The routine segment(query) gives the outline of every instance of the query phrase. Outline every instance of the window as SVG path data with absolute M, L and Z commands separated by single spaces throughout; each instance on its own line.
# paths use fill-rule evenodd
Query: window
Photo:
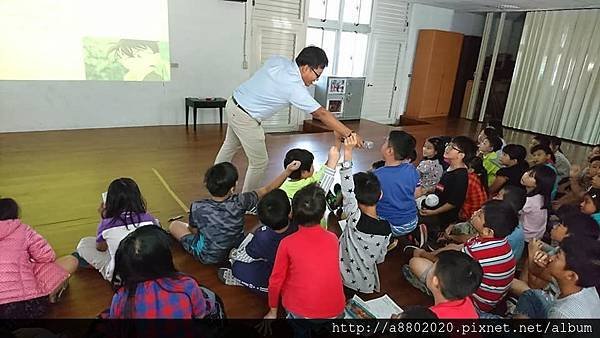
M 370 24 L 371 22 L 372 0 L 309 0 L 309 13 L 306 44 L 320 47 L 324 49 L 329 59 L 329 66 L 325 70 L 325 74 L 332 74 L 338 76 L 364 76 L 365 62 L 368 43 L 368 36 L 371 30 Z

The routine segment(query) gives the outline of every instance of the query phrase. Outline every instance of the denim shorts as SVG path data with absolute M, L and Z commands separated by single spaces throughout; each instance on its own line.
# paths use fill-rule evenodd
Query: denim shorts
M 532 319 L 545 319 L 551 307 L 553 302 L 551 296 L 542 290 L 537 290 L 531 289 L 524 292 L 519 298 L 514 313 L 524 315 Z
M 180 241 L 184 250 L 189 253 L 193 255 L 196 259 L 200 260 L 200 255 L 203 250 L 205 246 L 205 238 L 203 234 L 199 233 L 195 234 L 188 234 L 181 237 Z

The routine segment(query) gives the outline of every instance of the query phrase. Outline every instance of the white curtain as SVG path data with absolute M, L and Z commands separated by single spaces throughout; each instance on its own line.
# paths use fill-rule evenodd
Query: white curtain
M 555 136 L 588 144 L 600 144 L 600 9 L 585 10 L 534 12 L 527 13 L 503 121 L 506 126 Z

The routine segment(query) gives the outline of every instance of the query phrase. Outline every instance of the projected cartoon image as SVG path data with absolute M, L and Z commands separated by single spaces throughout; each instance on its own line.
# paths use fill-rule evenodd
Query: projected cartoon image
M 327 103 L 327 109 L 332 113 L 337 116 L 338 116 L 342 115 L 343 111 L 343 100 L 341 99 L 329 99 Z
M 137 81 L 166 81 L 170 80 L 170 75 L 168 43 L 159 41 L 140 40 L 130 39 L 118 39 L 96 38 L 86 37 L 83 41 L 85 69 L 87 80 L 114 80 Z
M 331 94 L 341 94 L 345 93 L 346 81 L 346 79 L 333 79 L 330 81 L 329 92 Z

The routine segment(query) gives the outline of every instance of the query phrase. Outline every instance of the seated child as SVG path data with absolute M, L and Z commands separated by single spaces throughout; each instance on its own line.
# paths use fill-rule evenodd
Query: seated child
M 171 319 L 214 318 L 222 317 L 224 310 L 217 296 L 209 290 L 201 288 L 193 277 L 184 274 L 177 271 L 173 263 L 173 259 L 169 244 L 171 239 L 165 231 L 156 226 L 141 226 L 129 234 L 122 240 L 116 253 L 114 274 L 112 284 L 116 291 L 113 297 L 108 317 L 112 319 L 155 319 L 160 318 Z
M 180 221 L 175 221 L 170 224 L 169 231 L 182 245 L 184 249 L 203 264 L 212 264 L 225 261 L 230 250 L 240 244 L 243 238 L 244 216 L 246 212 L 255 209 L 260 199 L 269 192 L 279 187 L 290 174 L 299 168 L 300 161 L 292 161 L 280 175 L 267 185 L 254 191 L 241 193 L 234 193 L 238 178 L 238 172 L 234 165 L 228 162 L 224 162 L 214 165 L 206 171 L 204 182 L 212 198 L 192 202 L 190 209 L 190 225 Z
M 552 169 L 545 165 L 535 165 L 522 176 L 521 183 L 525 186 L 527 193 L 527 199 L 525 204 L 519 215 L 519 224 L 523 225 L 525 240 L 527 242 L 532 239 L 541 239 L 546 231 L 546 227 L 548 218 L 548 213 L 550 209 L 551 195 L 552 188 L 555 181 L 556 174 Z
M 580 206 L 582 212 L 586 214 L 591 216 L 598 224 L 600 226 L 600 188 L 590 188 L 584 195 L 583 201 Z M 599 181 L 600 184 L 600 175 L 596 175 L 594 179 Z
M 555 165 L 555 159 L 554 155 L 550 149 L 548 145 L 544 145 L 540 144 L 535 146 L 530 149 L 530 153 L 532 154 L 532 161 L 533 165 L 545 165 L 550 168 L 554 171 L 556 177 L 553 186 L 551 194 L 551 200 L 554 200 L 558 192 L 558 174 Z
M 520 296 L 515 311 L 514 318 L 555 319 L 567 319 L 600 318 L 600 300 L 597 290 L 598 280 L 600 280 L 600 243 L 596 240 L 590 238 L 574 236 L 568 236 L 560 244 L 560 250 L 554 255 L 541 254 L 539 260 L 541 264 L 547 266 L 550 276 L 556 280 L 559 288 L 559 296 L 555 297 L 542 290 L 528 289 Z
M 555 210 L 564 205 L 580 204 L 582 201 L 584 193 L 592 187 L 592 183 L 594 176 L 600 174 L 600 156 L 596 156 L 589 159 L 587 166 L 582 171 L 580 166 L 576 165 L 571 166 L 569 181 L 561 186 L 561 191 L 564 195 L 552 203 Z M 600 181 L 597 181 L 595 188 L 600 188 Z
M 439 319 L 478 319 L 479 316 L 470 297 L 479 287 L 482 281 L 483 271 L 479 263 L 468 255 L 462 252 L 451 250 L 441 252 L 436 255 L 437 260 L 433 264 L 427 274 L 426 281 L 427 288 L 431 291 L 434 298 L 434 305 L 429 308 L 434 312 Z
M 423 158 L 417 167 L 417 171 L 419 172 L 421 179 L 421 188 L 423 189 L 423 193 L 430 193 L 434 191 L 436 186 L 439 182 L 444 171 L 442 164 L 444 161 L 443 157 L 445 144 L 444 146 L 441 138 L 437 137 L 430 137 L 425 142 L 422 149 L 423 153 Z
M 526 200 L 526 190 L 512 185 L 506 185 L 494 198 L 494 200 L 501 200 L 510 205 L 517 214 L 518 214 L 525 204 Z M 470 220 L 467 222 L 454 224 L 449 226 L 444 233 L 444 239 L 456 243 L 464 243 L 475 236 L 477 233 Z M 524 234 L 522 225 L 519 224 L 507 238 L 507 240 L 511 247 L 516 261 L 520 261 L 524 248 Z
M 319 182 L 323 176 L 325 168 L 324 164 L 315 174 L 313 164 L 314 156 L 310 151 L 303 149 L 291 149 L 286 154 L 284 161 L 284 168 L 288 166 L 292 161 L 300 161 L 300 168 L 290 174 L 288 179 L 281 185 L 280 189 L 284 191 L 291 200 L 297 191 L 307 185 Z
M 339 251 L 340 259 L 339 267 L 341 272 L 344 285 L 349 289 L 364 293 L 380 292 L 380 284 L 377 265 L 384 261 L 391 235 L 390 225 L 386 220 L 380 219 L 377 213 L 376 206 L 381 196 L 381 188 L 377 177 L 372 173 L 360 172 L 352 175 L 352 152 L 357 143 L 355 135 L 345 139 L 344 148 L 344 161 L 340 174 L 343 197 L 343 211 L 348 215 L 346 225 L 340 237 L 340 247 Z
M 377 214 L 382 218 L 388 221 L 391 225 L 392 234 L 398 237 L 407 235 L 414 231 L 417 227 L 417 209 L 415 199 L 415 192 L 420 180 L 419 174 L 415 168 L 411 163 L 410 157 L 415 149 L 416 141 L 413 136 L 403 131 L 394 130 L 389 133 L 388 138 L 382 146 L 380 150 L 385 161 L 385 166 L 373 171 L 377 177 L 381 185 L 383 196 L 381 200 L 377 203 Z
M 483 139 L 483 140 L 478 146 L 479 153 L 480 153 L 483 160 L 483 166 L 487 173 L 487 185 L 490 186 L 492 185 L 495 179 L 497 171 L 502 167 L 499 160 L 498 152 L 501 151 L 502 146 L 502 142 L 500 138 L 496 136 L 491 136 Z
M 464 246 L 452 244 L 433 252 L 427 252 L 422 249 L 416 249 L 413 253 L 413 258 L 403 268 L 404 275 L 408 282 L 424 292 L 430 292 L 424 285 L 428 271 L 437 259 L 436 254 L 446 250 L 461 250 L 480 263 L 483 269 L 483 276 L 481 284 L 475 293 L 470 296 L 479 312 L 489 312 L 493 310 L 498 302 L 504 298 L 514 277 L 516 262 L 510 246 L 506 238 L 514 229 L 518 223 L 518 219 L 513 207 L 502 201 L 492 200 L 485 203 L 480 211 L 473 214 L 472 223 L 479 235 L 466 242 Z
M 586 215 L 576 210 L 567 210 L 563 207 L 558 212 L 560 219 L 553 227 L 550 232 L 551 245 L 538 240 L 531 240 L 528 245 L 528 263 L 521 275 L 521 280 L 515 279 L 511 287 L 514 294 L 520 295 L 524 291 L 523 284 L 528 286 L 525 288 L 542 289 L 546 289 L 551 293 L 558 289 L 549 272 L 545 265 L 540 262 L 543 255 L 555 255 L 559 245 L 566 237 L 573 236 L 597 239 L 600 234 L 600 230 L 593 219 Z
M 99 271 L 106 281 L 111 281 L 114 268 L 114 257 L 121 240 L 138 227 L 157 223 L 154 217 L 147 212 L 145 201 L 136 182 L 130 178 L 120 178 L 111 182 L 107 190 L 106 203 L 101 204 L 100 211 L 102 220 L 98 226 L 96 237 L 83 237 L 77 245 L 77 251 L 74 255 L 80 259 L 80 266 L 90 266 Z
M 557 176 L 559 183 L 565 179 L 569 178 L 570 168 L 571 164 L 567 157 L 564 154 L 561 148 L 562 141 L 557 137 L 552 136 L 549 144 L 550 148 L 554 154 L 555 158 L 555 167 L 557 171 Z
M 57 259 L 54 251 L 47 241 L 31 227 L 21 222 L 19 218 L 19 208 L 17 202 L 10 198 L 1 198 L 0 203 L 0 246 L 2 253 L 2 258 L 0 262 L 0 303 L 0 319 L 30 319 L 42 317 L 49 308 L 49 303 L 54 303 L 58 301 L 67 286 L 69 275 L 77 269 L 77 260 L 72 256 L 61 257 Z
M 281 240 L 297 230 L 297 226 L 293 226 L 289 224 L 289 219 L 291 211 L 290 203 L 286 193 L 280 189 L 275 189 L 264 196 L 258 203 L 257 211 L 260 224 L 249 241 L 244 248 L 238 248 L 238 252 L 242 249 L 250 259 L 234 259 L 231 269 L 227 268 L 220 268 L 218 272 L 220 280 L 229 285 L 241 285 L 265 295 L 268 291 L 268 281 L 272 271 L 278 246 Z
M 342 279 L 339 269 L 339 246 L 337 237 L 332 233 L 320 227 L 319 223 L 325 212 L 325 192 L 319 187 L 313 184 L 303 188 L 296 193 L 292 201 L 292 222 L 299 225 L 299 230 L 281 240 L 276 256 L 272 273 L 269 282 L 268 302 L 270 309 L 264 319 L 276 319 L 280 299 L 290 318 L 336 318 L 344 314 L 345 300 Z
M 495 179 L 489 189 L 490 195 L 495 195 L 502 188 L 507 185 L 513 185 L 522 188 L 524 188 L 520 182 L 521 178 L 530 166 L 526 161 L 527 151 L 523 146 L 516 144 L 507 144 L 501 151 L 500 162 L 503 167 L 497 171 Z
M 474 157 L 468 164 L 468 180 L 467 191 L 463 205 L 459 212 L 459 219 L 465 221 L 469 220 L 475 211 L 480 209 L 483 204 L 488 200 L 487 187 L 488 182 L 487 177 L 487 172 L 483 165 L 483 160 L 478 157 Z
M 445 160 L 451 164 L 442 177 L 439 183 L 436 187 L 435 193 L 438 197 L 439 202 L 436 209 L 421 209 L 419 223 L 426 225 L 429 238 L 437 239 L 438 235 L 448 225 L 459 220 L 459 212 L 462 207 L 465 200 L 468 186 L 468 170 L 466 164 L 470 162 L 475 156 L 476 146 L 475 142 L 466 136 L 456 136 L 451 142 L 447 144 L 444 155 Z M 385 197 L 385 186 L 383 183 L 384 189 L 384 199 Z

